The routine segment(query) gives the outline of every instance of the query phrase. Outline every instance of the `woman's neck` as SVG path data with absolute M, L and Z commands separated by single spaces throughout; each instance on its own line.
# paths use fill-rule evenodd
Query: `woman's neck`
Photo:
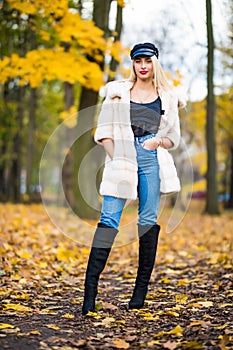
M 133 102 L 142 103 L 149 103 L 155 100 L 158 96 L 157 88 L 156 90 L 153 83 L 151 80 L 146 81 L 138 80 L 137 80 L 134 85 L 131 91 L 131 99 Z
M 137 87 L 137 89 L 144 89 L 142 90 L 146 89 L 148 90 L 154 88 L 154 85 L 152 80 L 143 80 L 139 79 L 135 82 L 134 87 Z

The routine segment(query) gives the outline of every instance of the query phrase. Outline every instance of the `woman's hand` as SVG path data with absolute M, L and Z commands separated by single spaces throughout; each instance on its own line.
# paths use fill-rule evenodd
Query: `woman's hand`
M 148 150 L 154 150 L 158 148 L 159 146 L 164 148 L 167 149 L 172 148 L 174 144 L 173 143 L 168 137 L 162 137 L 164 138 L 159 137 L 159 138 L 154 137 L 146 140 L 142 143 L 143 148 L 144 148 Z
M 113 159 L 114 149 L 114 144 L 113 140 L 109 138 L 104 138 L 106 139 L 102 139 L 101 141 L 106 152 L 109 156 L 112 160 Z
M 155 150 L 160 146 L 162 141 L 160 137 L 159 139 L 153 138 L 151 138 L 146 140 L 142 143 L 142 147 L 146 149 L 147 150 Z

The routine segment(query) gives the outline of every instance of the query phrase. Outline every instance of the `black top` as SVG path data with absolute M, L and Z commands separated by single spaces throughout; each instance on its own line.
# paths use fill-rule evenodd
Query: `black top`
M 156 100 L 149 103 L 143 103 L 143 104 L 130 101 L 130 112 L 131 124 L 133 132 L 135 137 L 139 137 L 144 136 L 150 134 L 156 134 L 159 128 L 161 117 L 161 100 L 159 96 Z

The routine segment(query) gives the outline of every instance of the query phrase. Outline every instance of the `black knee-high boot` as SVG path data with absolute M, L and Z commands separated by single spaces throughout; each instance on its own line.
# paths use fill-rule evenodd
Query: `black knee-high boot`
M 138 309 L 143 307 L 145 298 L 148 290 L 148 286 L 155 261 L 160 227 L 159 225 L 149 226 L 151 227 L 140 226 L 140 224 L 138 228 L 139 230 L 139 259 L 137 275 L 134 289 L 132 297 L 129 303 L 129 309 L 134 309 L 132 308 Z
M 98 285 L 99 277 L 105 266 L 113 243 L 118 230 L 107 226 L 103 224 L 99 223 L 96 230 L 92 244 L 91 252 L 90 253 L 86 273 L 85 284 L 84 299 L 82 309 L 82 314 L 85 315 L 90 311 L 95 312 L 95 299 L 98 292 Z

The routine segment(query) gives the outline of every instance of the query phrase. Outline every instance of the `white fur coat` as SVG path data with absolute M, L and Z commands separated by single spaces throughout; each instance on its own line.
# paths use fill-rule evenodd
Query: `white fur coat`
M 105 165 L 100 190 L 100 195 L 109 195 L 121 198 L 133 199 L 137 199 L 137 184 L 138 180 L 137 171 L 136 151 L 134 145 L 134 135 L 131 127 L 130 114 L 130 93 L 133 83 L 126 80 L 121 81 L 116 81 L 106 84 L 104 94 L 106 97 L 102 105 L 101 111 L 99 115 L 97 127 L 95 134 L 95 141 L 101 144 L 101 139 L 106 138 L 111 138 L 114 142 L 114 152 L 113 159 L 106 155 Z M 158 133 L 157 132 L 156 137 L 169 137 L 174 144 L 173 149 L 178 147 L 180 140 L 180 127 L 178 111 L 178 97 L 172 92 L 166 92 L 159 89 L 159 95 L 161 99 L 163 113 Z M 180 190 L 180 185 L 176 170 L 171 156 L 168 151 L 158 147 L 158 159 L 160 167 L 160 192 L 165 193 L 176 192 Z

